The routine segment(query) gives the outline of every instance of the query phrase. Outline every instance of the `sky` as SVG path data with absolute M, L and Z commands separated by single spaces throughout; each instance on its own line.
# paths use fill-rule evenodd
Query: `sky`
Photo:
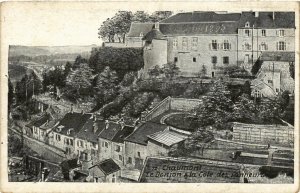
M 224 11 L 226 3 L 220 2 L 221 7 L 215 2 L 211 3 L 187 2 L 146 2 L 142 2 L 138 1 L 134 2 L 86 2 L 82 3 L 78 2 L 49 2 L 6 2 L 2 4 L 1 12 L 1 40 L 5 46 L 12 45 L 43 46 L 81 45 L 90 45 L 92 44 L 101 45 L 102 41 L 98 37 L 98 29 L 103 21 L 113 16 L 119 10 L 129 10 L 134 12 L 140 10 L 150 13 L 159 10 L 169 10 L 175 12 L 182 10 L 190 11 L 210 9 Z M 249 1 L 245 7 L 245 3 L 234 6 L 230 5 L 231 9 L 233 7 L 238 10 L 244 9 L 248 10 L 252 7 L 258 6 L 257 3 L 252 5 Z M 268 9 L 272 8 L 271 3 L 268 3 Z

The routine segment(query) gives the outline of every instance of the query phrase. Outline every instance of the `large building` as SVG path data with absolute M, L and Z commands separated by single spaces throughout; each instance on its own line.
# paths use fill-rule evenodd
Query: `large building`
M 223 69 L 229 66 L 236 66 L 243 67 L 250 71 L 255 62 L 260 56 L 265 51 L 278 53 L 283 52 L 295 52 L 295 14 L 292 12 L 253 12 L 231 13 L 199 12 L 190 12 L 188 13 L 179 13 L 158 23 L 152 24 L 132 24 L 126 40 L 127 46 L 144 47 L 144 68 L 142 76 L 147 77 L 148 75 L 147 71 L 155 66 L 161 67 L 165 64 L 175 62 L 180 69 L 182 76 L 190 77 L 201 76 L 215 77 L 223 73 Z

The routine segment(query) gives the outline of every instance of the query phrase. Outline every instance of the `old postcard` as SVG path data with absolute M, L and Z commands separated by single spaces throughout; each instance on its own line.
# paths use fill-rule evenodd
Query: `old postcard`
M 1 192 L 208 192 L 298 192 L 299 180 L 299 4 L 295 2 L 255 2 L 213 2 L 129 2 L 4 2 L 1 6 Z

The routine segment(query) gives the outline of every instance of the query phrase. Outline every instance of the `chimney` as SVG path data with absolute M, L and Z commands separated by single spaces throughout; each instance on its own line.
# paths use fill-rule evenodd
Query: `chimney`
M 120 123 L 121 127 L 121 131 L 125 126 L 125 125 L 124 121 L 121 121 Z
M 71 104 L 71 106 L 70 113 L 73 114 L 73 104 Z
M 159 22 L 155 22 L 155 27 L 153 28 L 159 30 Z
M 97 118 L 95 114 L 93 114 L 93 121 L 97 121 Z
M 99 124 L 95 123 L 93 125 L 93 132 L 96 133 L 98 129 L 98 125 Z
M 109 121 L 107 120 L 105 120 L 105 129 L 108 129 L 109 125 Z
M 82 109 L 81 112 L 82 116 L 84 113 L 84 111 Z
M 255 17 L 258 18 L 259 16 L 259 12 L 257 10 L 255 13 Z
M 272 12 L 272 19 L 275 20 L 275 12 Z

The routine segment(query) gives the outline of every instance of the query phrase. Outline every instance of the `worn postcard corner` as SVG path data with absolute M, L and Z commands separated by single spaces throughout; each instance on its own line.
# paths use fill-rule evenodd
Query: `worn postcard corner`
M 175 2 L 82 2 L 50 2 L 14 2 L 1 3 L 1 69 L 1 112 L 1 162 L 1 192 L 229 192 L 299 192 L 299 3 L 295 2 Z

